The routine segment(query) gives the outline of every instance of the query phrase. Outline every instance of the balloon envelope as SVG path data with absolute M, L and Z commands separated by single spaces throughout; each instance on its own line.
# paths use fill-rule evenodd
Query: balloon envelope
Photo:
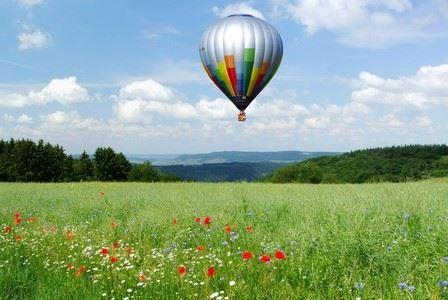
M 262 91 L 275 74 L 281 62 L 283 51 L 283 44 L 279 34 L 275 28 L 263 20 L 246 14 L 228 16 L 206 29 L 202 36 L 200 47 L 200 56 L 204 67 L 208 75 L 218 87 L 234 104 L 240 111 L 244 111 L 258 94 Z

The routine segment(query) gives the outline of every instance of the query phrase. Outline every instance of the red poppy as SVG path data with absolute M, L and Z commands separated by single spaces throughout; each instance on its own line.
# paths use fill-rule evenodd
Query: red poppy
M 225 231 L 228 235 L 229 234 L 232 232 L 232 227 L 228 225 L 226 225 L 225 227 Z
M 251 252 L 247 251 L 244 251 L 242 254 L 243 261 L 244 260 L 246 261 L 252 259 L 253 256 Z
M 5 226 L 3 231 L 4 231 L 5 234 L 11 233 L 12 232 L 12 228 L 9 226 Z
M 253 228 L 252 225 L 250 225 L 246 227 L 246 232 L 248 233 L 252 233 L 253 232 Z
M 195 220 L 196 223 L 200 223 L 201 220 L 200 217 L 196 217 Z
M 178 221 L 175 217 L 172 221 L 172 224 L 175 225 L 179 222 Z
M 276 250 L 275 254 L 275 258 L 279 260 L 283 260 L 286 259 L 286 254 L 281 250 Z
M 204 251 L 205 249 L 206 248 L 202 245 L 198 245 L 200 246 L 197 246 L 196 250 L 200 252 Z
M 104 246 L 101 250 L 101 254 L 104 256 L 108 254 L 109 252 L 108 248 L 104 248 Z
M 204 225 L 209 226 L 211 225 L 212 221 L 212 217 L 208 216 L 204 218 L 203 223 Z
M 65 236 L 66 234 L 66 238 L 69 240 L 72 240 L 74 236 L 73 232 L 69 230 L 67 232 L 66 230 Z
M 21 217 L 21 212 L 17 211 L 17 213 L 16 211 L 14 215 L 16 219 Z
M 21 241 L 22 240 L 22 236 L 20 235 L 16 235 L 15 239 L 17 240 L 15 241 Z
M 119 242 L 113 242 L 112 247 L 114 249 L 118 249 L 119 247 Z
M 268 255 L 263 255 L 260 257 L 260 261 L 266 263 L 266 264 L 271 262 L 271 257 Z
M 132 247 L 129 246 L 128 245 L 125 249 L 126 254 L 129 255 L 131 254 L 133 250 L 132 251 Z
M 86 270 L 86 266 L 82 265 L 76 270 L 75 275 L 76 277 L 80 277 Z
M 23 220 L 19 217 L 16 217 L 15 219 L 15 223 L 16 225 L 20 225 L 22 221 Z
M 185 275 L 187 270 L 185 266 L 184 265 L 180 265 L 178 268 L 178 274 L 182 277 Z
M 67 265 L 67 271 L 74 269 L 74 265 L 70 263 L 68 264 Z
M 146 281 L 146 276 L 142 273 L 140 273 L 139 276 L 140 281 L 142 282 Z
M 215 267 L 213 266 L 212 266 L 208 268 L 207 272 L 207 276 L 210 277 L 214 277 L 216 273 Z
M 111 264 L 112 263 L 116 263 L 119 262 L 119 258 L 115 256 L 110 256 L 109 260 Z

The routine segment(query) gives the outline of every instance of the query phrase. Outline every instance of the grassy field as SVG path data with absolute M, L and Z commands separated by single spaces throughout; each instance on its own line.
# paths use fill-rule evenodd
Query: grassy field
M 448 185 L 446 180 L 401 184 L 326 185 L 218 184 L 181 183 L 173 184 L 94 183 L 42 184 L 0 184 L 0 299 L 294 299 L 448 299 L 448 202 Z

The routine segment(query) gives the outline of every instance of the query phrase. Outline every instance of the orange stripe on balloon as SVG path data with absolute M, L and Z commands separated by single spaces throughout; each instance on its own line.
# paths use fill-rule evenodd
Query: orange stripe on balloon
M 232 87 L 235 93 L 235 95 L 238 95 L 239 93 L 237 83 L 237 79 L 235 65 L 234 55 L 225 55 L 225 62 L 227 70 Z

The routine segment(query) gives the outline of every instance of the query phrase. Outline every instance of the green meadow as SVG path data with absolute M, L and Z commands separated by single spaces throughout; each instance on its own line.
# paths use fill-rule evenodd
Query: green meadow
M 243 183 L 208 184 L 204 183 L 126 183 L 0 184 L 0 299 L 384 299 L 448 299 L 448 180 L 432 180 L 419 182 L 394 184 L 326 185 Z

